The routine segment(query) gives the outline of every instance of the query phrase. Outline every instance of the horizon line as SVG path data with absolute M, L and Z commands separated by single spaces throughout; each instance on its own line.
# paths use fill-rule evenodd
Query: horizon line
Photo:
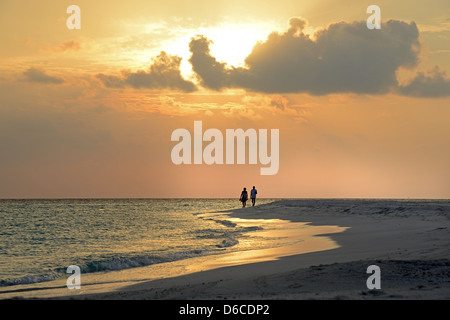
M 0 198 L 0 201 L 5 200 L 172 200 L 195 199 L 206 199 L 210 200 L 219 199 L 235 199 L 235 197 L 47 197 L 49 198 L 43 197 L 26 197 L 22 198 Z M 265 200 L 333 200 L 450 200 L 450 198 L 414 198 L 410 197 L 404 198 L 362 197 L 294 197 L 259 197 L 256 199 Z

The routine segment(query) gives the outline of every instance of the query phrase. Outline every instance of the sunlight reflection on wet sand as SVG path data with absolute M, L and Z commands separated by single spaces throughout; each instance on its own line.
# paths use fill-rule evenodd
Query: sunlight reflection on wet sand
M 348 227 L 332 226 L 314 226 L 310 225 L 306 222 L 293 222 L 277 219 L 252 219 L 228 218 L 226 219 L 240 226 L 247 227 L 257 226 L 262 227 L 262 230 L 254 231 L 246 234 L 248 239 L 239 239 L 240 243 L 236 245 L 236 251 L 214 256 L 215 257 L 201 263 L 188 266 L 189 271 L 192 272 L 208 269 L 274 260 L 280 257 L 334 249 L 340 246 L 326 235 L 346 231 Z M 265 245 L 268 248 L 256 249 L 250 249 L 253 247 L 260 247 Z M 239 247 L 245 246 L 247 249 Z

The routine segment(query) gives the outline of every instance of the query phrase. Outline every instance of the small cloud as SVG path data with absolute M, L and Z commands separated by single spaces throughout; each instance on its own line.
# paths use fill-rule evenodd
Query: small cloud
M 59 84 L 64 82 L 64 80 L 60 78 L 48 75 L 43 71 L 32 67 L 23 73 L 27 80 L 31 82 L 44 83 L 55 84 Z
M 50 53 L 57 53 L 73 51 L 78 51 L 86 47 L 86 45 L 82 45 L 79 41 L 73 40 L 64 41 L 58 44 L 40 43 L 28 38 L 23 41 L 25 46 L 41 52 Z
M 292 17 L 289 21 L 290 28 L 289 28 L 287 33 L 291 35 L 300 35 L 306 26 L 307 25 L 307 21 L 304 19 L 297 17 Z
M 399 87 L 399 92 L 404 95 L 418 97 L 446 97 L 450 96 L 450 79 L 446 75 L 445 71 L 441 71 L 437 66 L 434 69 L 426 73 L 422 72 L 417 72 L 416 77 L 407 84 Z
M 449 31 L 450 29 L 450 19 L 448 19 L 438 24 L 430 25 L 419 25 L 419 28 L 421 32 L 436 33 Z
M 81 45 L 80 42 L 73 40 L 68 40 L 70 41 L 65 41 L 56 46 L 49 48 L 51 49 L 50 51 L 58 52 L 73 51 L 78 51 L 81 49 Z
M 153 63 L 150 67 L 148 71 L 142 70 L 134 72 L 123 72 L 121 76 L 117 76 L 98 74 L 96 78 L 100 79 L 105 86 L 111 88 L 118 88 L 128 86 L 135 88 L 160 89 L 165 88 L 179 90 L 186 92 L 192 92 L 196 90 L 196 86 L 191 82 L 184 79 L 183 78 L 180 71 L 181 57 L 170 55 L 162 51 L 159 56 L 153 59 Z
M 125 82 L 123 78 L 116 76 L 107 75 L 103 74 L 98 74 L 97 77 L 103 84 L 105 87 L 110 88 L 121 88 L 125 87 Z
M 274 96 L 271 101 L 271 105 L 279 109 L 284 110 L 286 109 L 288 105 L 288 101 L 285 97 L 281 96 Z

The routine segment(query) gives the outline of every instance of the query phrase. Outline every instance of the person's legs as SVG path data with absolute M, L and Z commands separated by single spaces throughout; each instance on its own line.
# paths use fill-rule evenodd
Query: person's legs
M 252 198 L 252 206 L 256 205 L 255 204 L 255 202 L 256 198 Z

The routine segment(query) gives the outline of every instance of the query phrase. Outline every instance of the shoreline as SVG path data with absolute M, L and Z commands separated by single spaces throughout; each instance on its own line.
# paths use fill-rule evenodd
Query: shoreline
M 337 226 L 348 229 L 342 232 L 321 233 L 313 238 L 322 240 L 327 238 L 336 242 L 338 246 L 324 250 L 299 252 L 302 242 L 293 245 L 293 251 L 276 252 L 281 248 L 273 249 L 267 257 L 263 255 L 254 260 L 239 256 L 239 251 L 235 253 L 235 261 L 221 261 L 219 256 L 208 256 L 174 262 L 173 267 L 177 274 L 164 274 L 162 265 L 123 270 L 117 273 L 108 271 L 108 276 L 121 274 L 106 285 L 98 284 L 100 292 L 82 290 L 68 294 L 65 283 L 38 284 L 41 290 L 36 291 L 29 286 L 21 286 L 25 291 L 17 291 L 4 295 L 0 289 L 0 299 L 6 298 L 105 299 L 127 300 L 132 299 L 307 299 L 450 299 L 450 255 L 448 251 L 450 240 L 448 210 L 450 206 L 449 201 L 430 199 L 428 207 L 413 200 L 345 200 L 335 199 L 303 200 L 283 200 L 264 205 L 239 209 L 226 213 L 218 213 L 225 220 L 241 219 L 247 221 L 259 219 L 289 221 L 289 225 L 298 224 L 310 227 Z M 381 290 L 369 290 L 365 284 L 369 275 L 365 271 L 370 264 L 377 264 L 381 270 Z M 161 277 L 151 277 L 159 269 Z

